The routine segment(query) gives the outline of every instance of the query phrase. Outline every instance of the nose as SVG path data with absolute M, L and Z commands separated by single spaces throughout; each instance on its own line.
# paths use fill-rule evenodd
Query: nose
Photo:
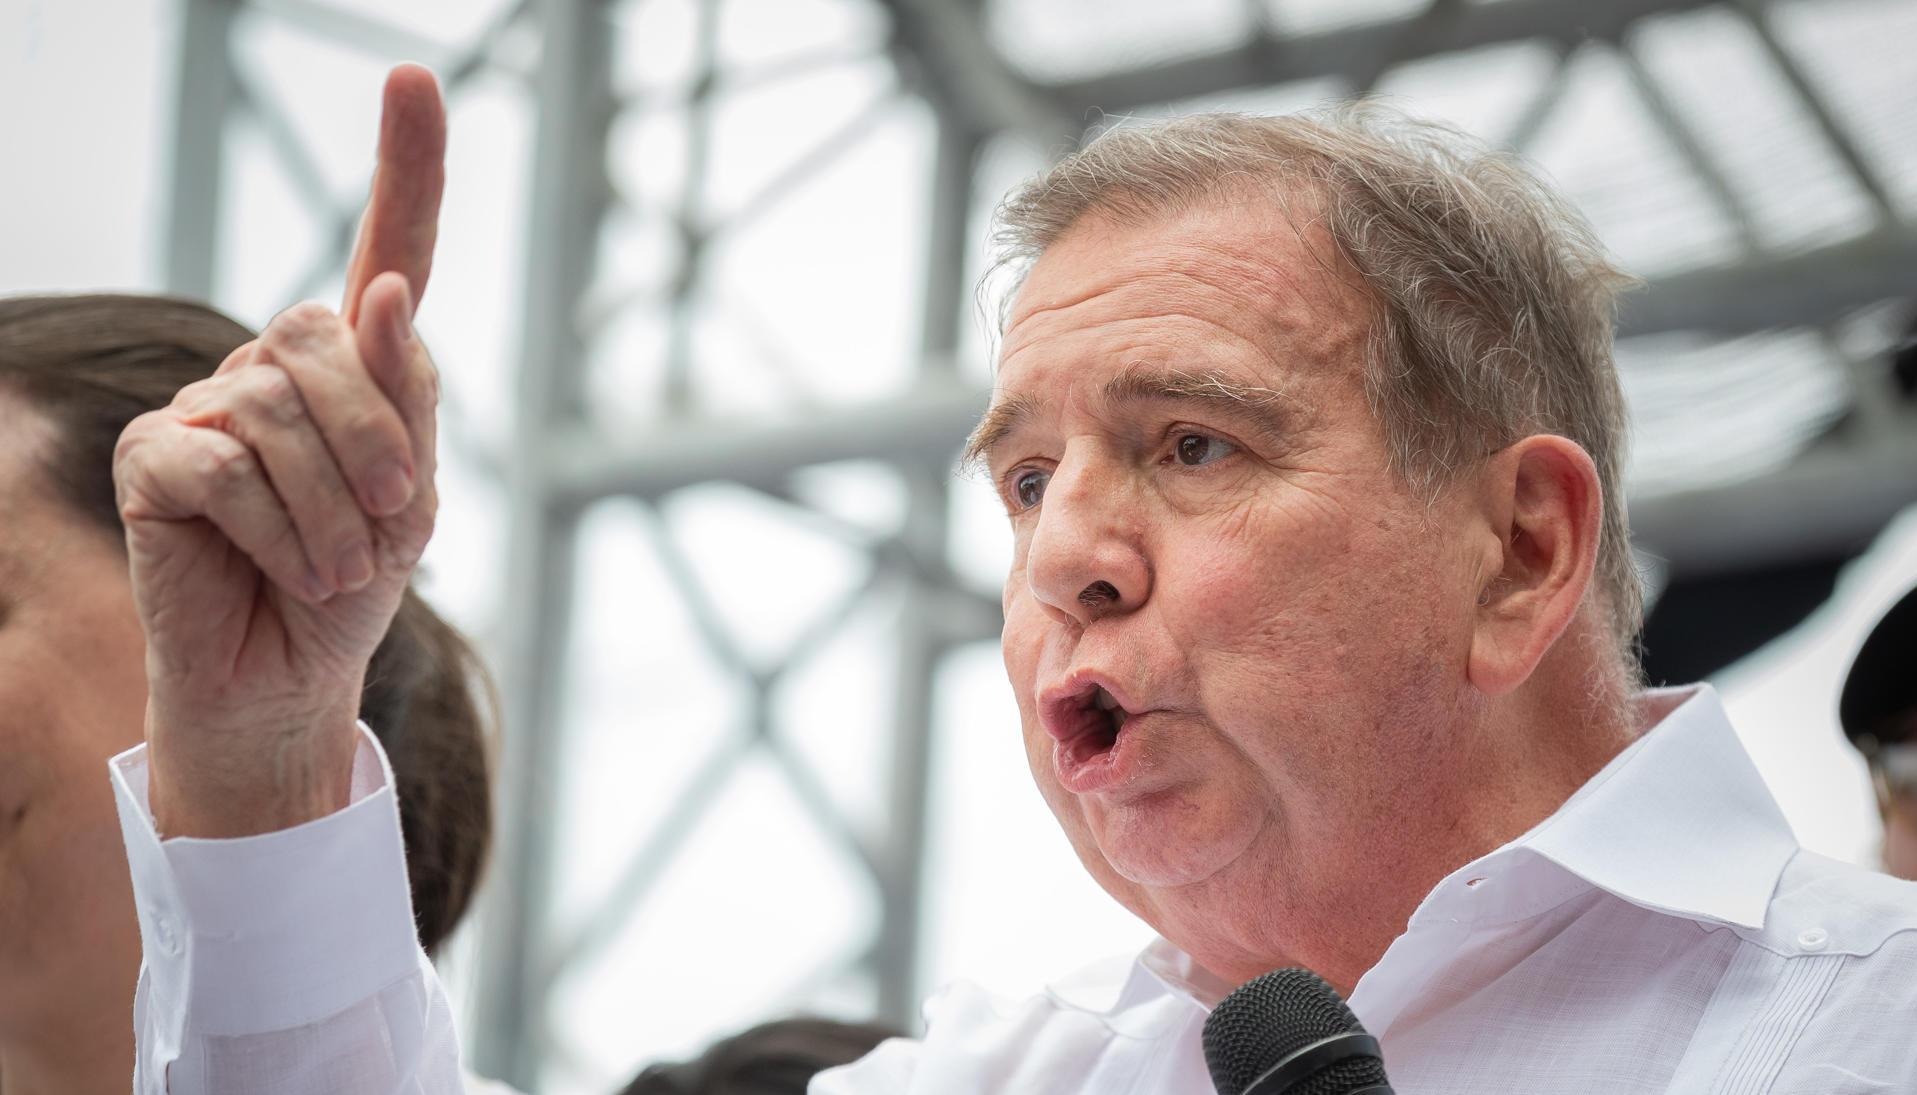
M 1119 469 L 1094 459 L 1068 460 L 1058 465 L 1047 485 L 1028 547 L 1026 562 L 1027 580 L 1034 596 L 1053 616 L 1072 621 L 1082 628 L 1099 619 L 1132 611 L 1142 605 L 1150 593 L 1151 569 L 1141 544 L 1142 516 L 1136 491 Z

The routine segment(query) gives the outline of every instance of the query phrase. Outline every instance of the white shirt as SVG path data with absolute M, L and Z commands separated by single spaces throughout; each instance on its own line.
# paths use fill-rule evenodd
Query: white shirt
M 1531 832 L 1447 876 L 1422 902 L 1403 933 L 1358 984 L 1349 1003 L 1381 1045 L 1399 1095 L 1610 1095 L 1671 1092 L 1704 1095 L 1851 1095 L 1917 1091 L 1917 887 L 1802 851 L 1710 689 L 1703 686 Z M 363 733 L 352 804 L 339 813 L 286 832 L 230 841 L 156 840 L 146 808 L 144 754 L 136 748 L 113 762 L 147 958 L 136 1002 L 139 1093 L 457 1092 L 462 1090 L 448 1008 L 413 935 L 389 771 L 372 735 Z M 816 1078 L 813 1095 L 1162 1094 L 1211 1092 L 1199 1041 L 1206 1010 L 1230 988 L 1162 939 L 1122 968 L 1096 968 L 1025 1001 L 1002 1001 L 961 983 L 930 1000 L 925 1039 L 889 1041 L 863 1061 Z

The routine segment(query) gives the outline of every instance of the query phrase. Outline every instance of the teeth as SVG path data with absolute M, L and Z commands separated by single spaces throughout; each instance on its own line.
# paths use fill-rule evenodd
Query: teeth
M 1101 687 L 1096 687 L 1094 695 L 1094 704 L 1099 710 L 1110 711 L 1116 709 L 1119 705 L 1115 698 L 1106 690 Z

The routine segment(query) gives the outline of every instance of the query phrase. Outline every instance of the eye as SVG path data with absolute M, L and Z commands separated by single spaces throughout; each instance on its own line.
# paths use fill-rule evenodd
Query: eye
M 1016 474 L 1012 484 L 1014 497 L 1021 509 L 1029 509 L 1039 504 L 1050 478 L 1050 473 L 1034 469 L 1029 469 Z
M 1184 434 L 1177 439 L 1175 450 L 1178 461 L 1185 466 L 1201 466 L 1212 463 L 1230 454 L 1237 448 L 1228 441 L 1202 434 Z

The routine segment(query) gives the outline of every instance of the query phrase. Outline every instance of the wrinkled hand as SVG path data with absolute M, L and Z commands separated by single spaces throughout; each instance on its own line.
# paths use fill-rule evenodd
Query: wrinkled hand
M 132 421 L 115 451 L 114 474 L 128 544 L 135 601 L 147 636 L 151 805 L 163 835 L 221 837 L 273 831 L 333 812 L 348 800 L 359 697 L 369 659 L 386 631 L 434 526 L 437 375 L 410 322 L 430 266 L 443 173 L 444 111 L 430 73 L 408 65 L 394 71 L 386 84 L 378 172 L 352 264 L 342 316 L 314 303 L 296 306 L 274 319 L 260 339 L 235 351 L 212 377 L 182 389 L 168 407 Z

